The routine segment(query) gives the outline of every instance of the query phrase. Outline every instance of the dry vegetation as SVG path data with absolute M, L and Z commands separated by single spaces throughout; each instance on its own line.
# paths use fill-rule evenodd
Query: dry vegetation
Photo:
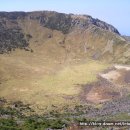
M 39 55 L 37 53 L 37 57 L 35 57 L 35 53 L 32 53 L 23 51 L 16 50 L 18 51 L 11 53 L 13 54 L 5 55 L 1 55 L 0 58 L 0 65 L 1 63 L 0 71 L 0 75 L 1 73 L 2 77 L 0 80 L 1 84 L 0 85 L 1 92 L 0 90 L 0 96 L 3 97 L 7 98 L 11 100 L 20 100 L 24 102 L 32 104 L 36 107 L 48 107 L 48 110 L 50 106 L 55 105 L 61 107 L 68 104 L 68 105 L 72 106 L 76 104 L 80 103 L 78 97 L 79 94 L 82 88 L 81 88 L 80 84 L 85 84 L 90 83 L 94 81 L 96 81 L 96 74 L 109 66 L 105 64 L 98 61 L 89 60 L 89 59 L 83 63 L 71 64 L 57 64 L 52 61 L 48 62 L 50 65 L 46 63 L 45 56 Z
M 130 85 L 130 66 L 118 65 L 113 67 L 109 67 L 114 64 L 130 64 L 130 45 L 118 32 L 114 27 L 89 16 L 71 15 L 61 14 L 54 12 L 46 12 L 20 13 L 16 12 L 12 13 L 0 13 L 0 24 L 3 26 L 0 30 L 2 32 L 0 46 L 1 51 L 0 58 L 0 117 L 3 129 L 7 127 L 13 127 L 17 129 L 16 126 L 22 129 L 40 130 L 44 128 L 62 128 L 63 124 L 71 125 L 71 123 L 92 119 L 123 119 L 128 118 L 129 120 L 128 112 L 130 112 L 130 103 L 129 99 Z M 19 121 L 24 121 L 24 124 L 19 124 Z M 9 120 L 4 119 L 8 116 Z M 75 130 L 76 128 L 71 127 L 71 128 Z

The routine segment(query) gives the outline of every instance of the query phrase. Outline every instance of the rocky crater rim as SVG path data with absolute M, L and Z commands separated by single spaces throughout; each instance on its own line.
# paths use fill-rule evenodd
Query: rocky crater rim
M 27 18 L 39 21 L 41 25 L 47 27 L 51 29 L 55 29 L 63 32 L 64 33 L 68 33 L 73 27 L 88 28 L 89 25 L 94 25 L 108 31 L 113 32 L 119 35 L 120 35 L 119 31 L 113 26 L 109 24 L 98 19 L 96 19 L 90 16 L 91 15 L 70 14 L 60 13 L 53 11 L 35 11 L 31 12 L 0 12 L 0 19 L 2 18 L 6 18 L 12 20 L 23 19 Z

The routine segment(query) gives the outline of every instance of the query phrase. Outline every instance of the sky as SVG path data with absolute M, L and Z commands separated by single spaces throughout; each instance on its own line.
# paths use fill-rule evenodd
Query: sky
M 0 11 L 41 11 L 45 10 L 54 11 L 65 13 L 81 14 L 85 14 L 90 15 L 95 18 L 97 18 L 110 24 L 111 24 L 118 29 L 118 30 L 122 35 L 126 35 L 130 36 L 130 0 L 0 0 Z

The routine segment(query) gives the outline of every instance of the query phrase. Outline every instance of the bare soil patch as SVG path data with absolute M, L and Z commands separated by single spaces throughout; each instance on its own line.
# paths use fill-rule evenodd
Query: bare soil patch
M 119 94 L 121 93 L 114 89 L 116 88 L 113 84 L 106 80 L 100 77 L 99 76 L 99 80 L 97 82 L 87 85 L 82 86 L 84 87 L 84 89 L 82 99 L 85 101 L 93 103 L 100 103 L 114 99 L 116 99 L 120 97 L 121 95 Z
M 97 103 L 102 103 L 107 101 L 111 101 L 115 99 L 118 99 L 124 96 L 129 94 L 130 90 L 130 67 L 128 66 L 115 65 L 113 68 L 105 71 L 101 74 L 98 75 L 98 80 L 97 82 L 85 85 L 83 85 L 83 90 L 82 94 L 81 99 L 82 100 L 86 102 Z

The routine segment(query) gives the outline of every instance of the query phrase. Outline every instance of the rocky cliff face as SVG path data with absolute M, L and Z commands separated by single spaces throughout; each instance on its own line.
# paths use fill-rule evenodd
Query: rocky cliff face
M 55 29 L 63 32 L 64 33 L 69 33 L 72 29 L 76 27 L 83 28 L 87 28 L 92 25 L 94 25 L 103 29 L 108 30 L 115 33 L 119 34 L 118 30 L 111 25 L 108 24 L 104 22 L 97 19 L 92 18 L 91 16 L 83 15 L 78 15 L 68 14 L 68 15 L 66 14 L 54 12 L 34 12 L 30 13 L 27 13 L 26 17 L 30 17 L 29 18 L 34 20 L 38 20 L 41 25 L 45 27 L 47 27 L 51 29 Z
M 67 33 L 73 29 L 74 27 L 87 28 L 92 25 L 94 25 L 103 29 L 108 30 L 115 33 L 119 34 L 118 30 L 111 25 L 99 20 L 100 19 L 95 19 L 90 16 L 86 15 L 80 15 L 66 14 L 54 12 L 44 11 L 42 12 L 31 12 L 27 13 L 23 12 L 9 12 L 11 13 L 5 12 L 1 12 L 0 15 L 0 19 L 5 19 L 11 21 L 11 22 L 16 21 L 20 19 L 29 19 L 36 20 L 43 26 L 51 29 L 55 29 L 64 32 L 62 33 Z
M 74 55 L 80 55 L 82 52 L 86 57 L 90 57 L 96 59 L 106 59 L 106 57 L 112 61 L 118 60 L 122 62 L 127 62 L 129 58 L 129 49 L 128 51 L 129 46 L 124 38 L 120 36 L 118 30 L 111 25 L 99 20 L 100 19 L 95 19 L 90 16 L 86 15 L 82 15 L 66 14 L 54 12 L 46 11 L 43 11 L 39 12 L 26 12 L 28 13 L 22 12 L 0 12 L 0 53 L 3 53 L 8 52 L 12 50 L 15 50 L 15 48 L 19 48 L 27 50 L 31 50 L 29 48 L 30 44 L 35 44 L 37 45 L 42 44 L 51 39 L 53 39 L 53 44 L 56 45 L 58 42 L 62 48 L 63 49 L 76 54 Z M 57 40 L 54 41 L 54 39 L 59 39 Z

